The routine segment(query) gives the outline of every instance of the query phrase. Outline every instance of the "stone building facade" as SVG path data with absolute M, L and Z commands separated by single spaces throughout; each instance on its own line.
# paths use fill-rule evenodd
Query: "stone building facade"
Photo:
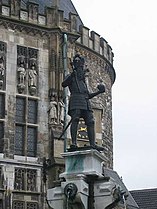
M 113 167 L 113 147 L 112 124 L 112 86 L 115 80 L 115 72 L 113 66 L 113 54 L 112 49 L 105 39 L 95 32 L 84 26 L 75 8 L 70 0 L 51 1 L 43 0 L 38 1 L 16 0 L 1 0 L 0 3 L 0 177 L 0 208 L 25 209 L 44 209 L 48 207 L 45 200 L 45 192 L 47 188 L 53 186 L 54 182 L 58 180 L 60 174 L 64 169 L 64 162 L 60 154 L 64 152 L 65 146 L 65 141 L 63 136 L 60 140 L 59 137 L 63 130 L 64 122 L 65 97 L 61 84 L 65 73 L 72 71 L 70 61 L 77 52 L 85 57 L 87 67 L 89 70 L 87 77 L 87 81 L 90 91 L 95 91 L 98 83 L 104 83 L 106 87 L 106 93 L 97 97 L 92 99 L 92 104 L 96 122 L 96 143 L 104 147 L 104 155 L 106 158 L 105 166 L 111 170 Z M 86 133 L 82 134 L 78 131 L 78 139 L 80 147 L 88 143 Z M 66 147 L 68 148 L 70 144 L 70 136 L 68 130 Z M 80 123 L 80 131 L 84 131 L 85 127 L 82 120 Z M 67 123 L 70 117 L 66 117 Z M 64 39 L 66 34 L 67 40 Z

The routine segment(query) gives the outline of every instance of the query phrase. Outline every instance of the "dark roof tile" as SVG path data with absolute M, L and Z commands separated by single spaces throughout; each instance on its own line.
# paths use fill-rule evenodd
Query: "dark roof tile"
M 140 208 L 141 209 L 157 209 L 157 188 L 153 188 L 155 189 L 148 189 L 136 190 L 130 191 L 130 192 L 139 206 Z

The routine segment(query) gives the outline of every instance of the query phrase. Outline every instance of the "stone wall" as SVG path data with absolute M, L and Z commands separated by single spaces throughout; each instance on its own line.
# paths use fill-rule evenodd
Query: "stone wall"
M 0 166 L 2 170 L 3 181 L 1 187 L 4 201 L 3 202 L 3 207 L 8 208 L 11 200 L 15 201 L 15 207 L 16 209 L 16 204 L 20 204 L 18 201 L 23 201 L 21 204 L 31 204 L 32 201 L 35 209 L 38 203 L 42 204 L 41 200 L 43 191 L 42 172 L 42 161 L 43 157 L 49 158 L 49 144 L 48 121 L 48 116 L 47 112 L 49 103 L 48 96 L 49 84 L 48 80 L 49 64 L 49 55 L 48 44 L 47 39 L 42 38 L 39 36 L 33 36 L 30 34 L 23 33 L 19 31 L 7 28 L 1 27 L 0 30 L 0 42 L 5 43 L 6 49 L 6 66 L 4 74 L 5 80 L 4 85 L 0 91 L 0 93 L 5 95 L 5 114 L 4 118 L 1 118 L 0 121 L 4 123 L 4 141 L 3 154 L 0 155 Z M 31 157 L 21 156 L 15 155 L 15 137 L 16 97 L 34 99 L 38 104 L 38 122 L 35 126 L 38 130 L 37 154 L 36 157 Z M 38 70 L 37 75 L 38 83 L 36 87 L 37 89 L 37 93 L 33 94 L 29 92 L 28 77 L 25 78 L 25 90 L 19 93 L 18 66 L 18 46 L 37 50 L 38 52 Z M 19 172 L 27 172 L 28 168 L 30 172 L 34 171 L 36 176 L 36 183 L 37 187 L 34 193 L 28 195 L 25 188 L 20 191 L 20 193 L 16 191 L 15 184 L 17 181 L 15 177 L 15 170 L 18 168 L 22 170 Z M 26 74 L 29 70 L 28 62 L 26 68 Z M 8 199 L 5 198 L 6 195 L 5 192 L 9 193 Z M 21 176 L 21 182 L 23 178 L 24 180 L 24 176 Z M 29 174 L 24 174 L 25 176 Z

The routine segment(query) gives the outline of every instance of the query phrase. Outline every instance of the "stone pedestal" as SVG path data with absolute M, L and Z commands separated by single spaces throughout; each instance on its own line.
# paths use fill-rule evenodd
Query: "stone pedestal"
M 105 158 L 101 153 L 94 149 L 90 150 L 87 150 L 71 152 L 67 152 L 62 154 L 62 155 L 65 159 L 65 172 L 60 175 L 60 177 L 68 178 L 72 178 L 77 175 L 81 174 L 88 175 L 93 175 L 97 176 L 102 177 L 102 163 L 104 162 Z
M 120 187 L 110 178 L 106 178 L 102 175 L 103 167 L 103 163 L 106 159 L 100 152 L 95 149 L 85 150 L 78 150 L 80 151 L 67 152 L 62 154 L 65 160 L 65 172 L 60 175 L 61 183 L 59 187 L 52 188 L 47 191 L 47 200 L 50 207 L 54 209 L 66 209 L 70 208 L 77 209 L 92 209 L 113 208 L 120 200 L 121 196 L 121 192 L 118 188 Z

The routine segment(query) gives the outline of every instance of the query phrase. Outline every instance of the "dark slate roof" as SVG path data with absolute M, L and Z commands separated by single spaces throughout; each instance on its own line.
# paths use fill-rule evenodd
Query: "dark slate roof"
M 114 179 L 116 183 L 118 183 L 122 190 L 128 195 L 127 199 L 126 203 L 127 201 L 127 209 L 137 209 L 139 208 L 137 204 L 134 199 L 130 193 L 121 179 L 117 173 L 117 172 L 110 169 L 105 169 L 104 173 L 106 177 L 107 176 L 110 177 Z
M 136 190 L 130 191 L 130 192 L 139 206 L 140 208 L 141 209 L 157 209 L 157 188 L 153 188 L 155 189 L 150 189 Z
M 78 13 L 71 0 L 60 0 L 59 3 L 59 9 L 63 11 L 64 11 L 64 18 L 69 19 L 69 13 L 72 13 L 78 15 L 78 23 L 79 25 L 83 25 L 81 18 L 80 18 Z M 22 0 L 21 3 L 21 7 L 24 9 L 28 8 L 27 7 L 27 3 L 30 2 L 34 3 L 39 4 L 39 12 L 40 14 L 44 14 L 45 10 L 45 7 L 50 7 L 54 6 L 54 0 Z

